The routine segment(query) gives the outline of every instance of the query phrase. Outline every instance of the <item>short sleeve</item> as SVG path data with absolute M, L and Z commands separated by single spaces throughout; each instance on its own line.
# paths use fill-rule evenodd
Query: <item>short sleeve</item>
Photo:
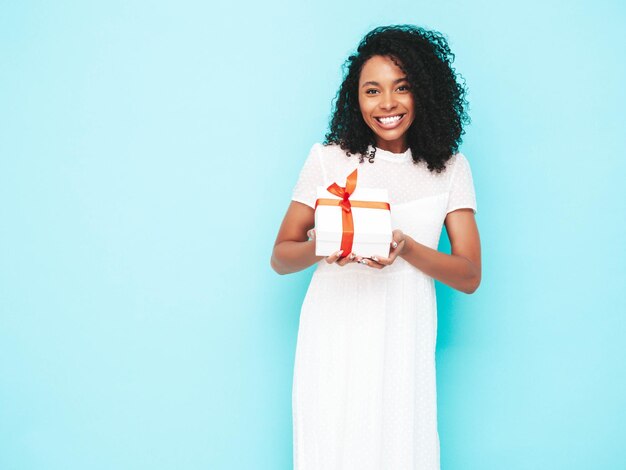
M 294 201 L 300 202 L 314 208 L 317 197 L 317 186 L 324 186 L 324 174 L 321 159 L 321 144 L 315 143 L 312 147 L 306 160 L 300 172 L 298 180 L 293 190 L 292 199 Z
M 452 169 L 453 173 L 451 177 L 450 190 L 447 209 L 447 213 L 451 212 L 457 209 L 466 208 L 471 208 L 476 215 L 477 207 L 475 191 L 470 165 L 466 157 L 461 152 L 455 155 L 456 160 Z

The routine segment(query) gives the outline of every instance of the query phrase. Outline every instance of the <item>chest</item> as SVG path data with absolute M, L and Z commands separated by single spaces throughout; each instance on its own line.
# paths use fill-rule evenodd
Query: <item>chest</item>
M 391 217 L 392 229 L 399 229 L 410 236 L 416 241 L 429 247 L 435 249 L 437 248 L 445 219 L 449 193 L 444 192 L 439 194 L 425 197 L 418 199 L 398 204 L 391 204 Z

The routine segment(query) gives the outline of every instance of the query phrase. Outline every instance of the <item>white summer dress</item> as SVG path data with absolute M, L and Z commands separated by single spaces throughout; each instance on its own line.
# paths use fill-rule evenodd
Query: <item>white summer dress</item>
M 296 348 L 292 395 L 294 469 L 299 470 L 440 470 L 437 418 L 435 354 L 437 328 L 437 311 L 434 280 L 401 258 L 397 258 L 393 265 L 377 270 L 354 262 L 343 267 L 320 260 L 315 270 L 302 306 Z M 446 214 L 456 209 L 471 208 L 476 212 L 476 199 L 469 162 L 463 154 L 457 153 L 448 161 L 446 170 L 439 174 L 430 172 L 424 162 L 413 164 L 410 150 L 397 154 L 377 148 L 374 163 L 359 163 L 358 155 L 349 156 L 336 145 L 326 146 L 316 143 L 311 149 L 293 192 L 292 199 L 314 208 L 317 186 L 327 186 L 334 182 L 344 187 L 347 174 L 358 168 L 358 186 L 389 189 L 392 225 L 426 246 L 437 249 Z

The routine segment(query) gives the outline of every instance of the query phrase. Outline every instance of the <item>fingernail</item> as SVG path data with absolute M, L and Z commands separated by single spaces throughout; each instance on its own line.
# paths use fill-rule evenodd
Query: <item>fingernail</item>
M 336 256 L 341 256 L 341 255 L 343 252 L 343 250 L 339 250 L 336 254 Z
M 393 248 L 397 248 L 398 245 L 397 242 L 394 241 L 392 244 Z
M 357 256 L 353 253 L 352 252 L 349 256 L 350 261 L 351 260 L 355 260 L 353 259 Z
M 359 263 L 367 265 L 368 264 L 368 260 L 364 259 L 361 259 L 359 262 Z
M 378 262 L 378 258 L 376 256 L 372 256 L 371 259 L 377 262 Z

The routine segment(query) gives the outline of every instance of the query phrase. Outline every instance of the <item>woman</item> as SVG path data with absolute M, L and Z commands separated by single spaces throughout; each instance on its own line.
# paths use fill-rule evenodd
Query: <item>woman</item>
M 296 352 L 293 388 L 294 465 L 299 470 L 353 469 L 366 470 L 439 469 L 439 439 L 437 429 L 435 357 L 437 319 L 434 278 L 464 293 L 474 293 L 481 280 L 480 240 L 475 220 L 476 202 L 470 166 L 465 156 L 458 152 L 464 125 L 469 119 L 466 113 L 465 89 L 458 83 L 451 63 L 454 57 L 441 33 L 409 25 L 378 27 L 366 35 L 346 63 L 346 74 L 337 96 L 329 130 L 324 145 L 314 144 L 301 172 L 274 246 L 271 263 L 274 270 L 282 274 L 299 271 L 318 262 L 302 307 Z M 364 258 L 362 254 L 338 252 L 324 258 L 315 255 L 314 212 L 317 187 L 344 183 L 353 169 L 358 168 L 358 184 L 366 188 L 387 188 L 390 197 L 393 237 L 389 255 Z M 444 223 L 451 242 L 451 255 L 436 251 Z

